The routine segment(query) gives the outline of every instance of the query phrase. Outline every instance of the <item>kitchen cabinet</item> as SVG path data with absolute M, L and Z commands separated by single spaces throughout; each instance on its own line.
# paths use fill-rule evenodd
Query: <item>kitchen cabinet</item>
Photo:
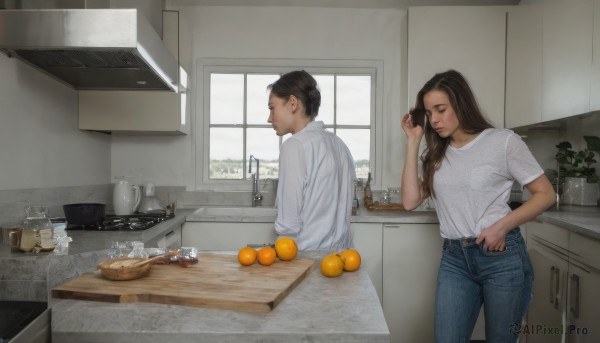
M 182 244 L 185 246 L 192 246 L 202 250 L 236 251 L 248 244 L 273 244 L 277 237 L 273 222 L 266 223 L 250 222 L 186 222 L 183 227 L 182 236 Z
M 600 341 L 600 332 L 598 332 L 598 311 L 600 308 L 600 298 L 597 293 L 600 288 L 600 274 L 597 269 L 592 269 L 588 266 L 584 266 L 576 262 L 571 262 L 570 268 L 569 285 L 569 290 L 566 332 L 568 338 L 566 342 L 573 343 L 595 343 Z
M 568 232 L 557 227 L 546 227 L 546 224 L 534 222 L 527 223 L 528 231 L 528 251 L 534 271 L 533 297 L 528 309 L 527 321 L 528 329 L 535 329 L 539 324 L 547 328 L 560 328 L 562 324 L 562 315 L 566 307 L 566 291 L 569 265 L 567 248 Z M 562 341 L 561 335 L 543 335 L 539 332 L 528 330 L 527 337 L 527 343 L 549 343 Z
M 547 121 L 589 112 L 590 108 L 590 87 L 591 77 L 590 72 L 592 55 L 594 0 L 545 0 L 543 4 L 542 64 L 543 72 L 542 97 L 542 121 Z
M 506 15 L 507 7 L 497 6 L 472 6 L 462 7 L 425 6 L 421 7 L 410 7 L 408 11 L 408 99 L 410 107 L 414 106 L 417 93 L 425 83 L 436 73 L 455 68 L 464 75 L 470 84 L 482 111 L 496 127 L 504 127 L 505 60 L 506 30 Z
M 173 248 L 178 248 L 182 246 L 182 224 L 172 226 L 163 233 L 144 243 L 146 247 Z
M 383 305 L 383 232 L 383 225 L 379 223 L 361 223 L 353 222 L 351 225 L 351 231 L 353 235 L 354 248 L 361 254 L 361 268 L 366 270 L 377 292 L 380 301 Z
M 437 224 L 383 224 L 383 310 L 390 333 L 390 342 L 434 342 L 433 326 L 435 293 L 437 278 L 437 273 L 441 256 L 442 242 Z
M 600 342 L 600 333 L 598 330 L 598 315 L 600 307 L 600 298 L 597 294 L 600 287 L 600 240 L 584 236 L 575 232 L 569 232 L 570 267 L 569 290 L 567 320 L 567 327 L 571 329 L 568 342 L 573 343 Z
M 597 316 L 600 305 L 600 300 L 597 296 L 597 291 L 600 286 L 600 240 L 578 234 L 548 223 L 530 222 L 528 226 L 528 248 L 535 275 L 533 291 L 534 295 L 528 311 L 528 343 L 534 342 L 598 342 L 600 338 L 600 333 L 596 331 L 598 320 Z M 558 328 L 559 332 L 553 335 L 543 334 L 543 328 L 551 329 Z
M 190 127 L 190 91 L 191 83 L 186 72 L 191 70 L 191 40 L 188 28 L 184 18 L 178 11 L 163 11 L 163 42 L 179 62 L 180 67 L 179 80 L 181 88 L 179 93 L 164 91 L 79 91 L 79 128 L 85 130 L 146 134 L 188 134 Z
M 513 128 L 542 122 L 542 2 L 509 7 L 507 18 L 506 65 L 506 86 L 505 115 L 506 127 Z
M 590 104 L 590 111 L 596 111 L 600 110 L 600 0 L 594 0 L 594 5 L 593 3 L 594 11 L 593 30 L 592 69 L 590 77 L 591 77 Z

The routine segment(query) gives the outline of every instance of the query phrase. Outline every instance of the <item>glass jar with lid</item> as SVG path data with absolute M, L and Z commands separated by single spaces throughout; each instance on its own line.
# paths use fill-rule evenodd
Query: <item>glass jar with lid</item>
M 20 245 L 20 249 L 26 252 L 30 252 L 36 249 L 43 250 L 52 250 L 54 247 L 52 229 L 52 224 L 50 220 L 47 216 L 48 212 L 48 208 L 40 205 L 36 205 L 32 206 L 29 206 L 25 209 L 26 215 L 23 225 Z

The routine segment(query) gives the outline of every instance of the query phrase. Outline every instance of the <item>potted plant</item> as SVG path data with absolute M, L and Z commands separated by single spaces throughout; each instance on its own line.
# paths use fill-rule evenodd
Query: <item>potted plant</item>
M 600 153 L 600 138 L 596 136 L 584 136 L 587 145 L 586 149 L 578 151 L 573 150 L 573 147 L 570 142 L 566 141 L 561 142 L 557 145 L 558 151 L 555 156 L 558 163 L 560 179 L 559 182 L 563 182 L 563 203 L 588 206 L 596 206 L 600 191 L 598 184 L 598 179 L 595 168 L 591 165 L 596 162 L 594 152 Z

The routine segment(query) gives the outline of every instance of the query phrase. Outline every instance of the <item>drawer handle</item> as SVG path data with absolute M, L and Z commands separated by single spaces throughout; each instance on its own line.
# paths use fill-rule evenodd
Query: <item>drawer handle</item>
M 549 288 L 549 302 L 552 304 L 554 304 L 555 296 L 556 292 L 554 290 L 554 285 L 555 269 L 556 269 L 553 265 L 550 269 Z
M 573 319 L 578 319 L 579 317 L 579 276 L 575 274 L 571 274 L 571 282 L 570 299 L 569 298 L 570 305 L 569 307 L 570 311 L 571 316 L 572 314 Z
M 165 234 L 165 238 L 171 236 L 173 233 L 174 235 L 174 230 L 171 230 L 171 231 Z

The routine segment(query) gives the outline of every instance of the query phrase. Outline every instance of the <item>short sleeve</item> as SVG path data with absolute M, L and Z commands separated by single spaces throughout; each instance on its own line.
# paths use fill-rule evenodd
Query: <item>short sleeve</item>
M 521 137 L 513 132 L 507 138 L 506 154 L 507 156 L 507 168 L 510 175 L 521 184 L 522 188 L 536 179 L 544 173 L 543 170 Z

